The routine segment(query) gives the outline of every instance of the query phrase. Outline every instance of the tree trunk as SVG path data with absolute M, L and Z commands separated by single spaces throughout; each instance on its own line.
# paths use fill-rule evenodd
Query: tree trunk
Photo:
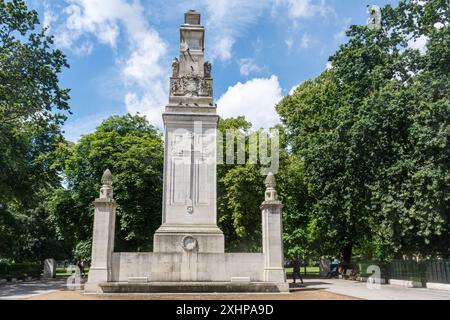
M 351 260 L 352 252 L 352 247 L 353 247 L 352 243 L 349 243 L 344 246 L 341 251 L 341 261 L 340 261 L 342 269 L 342 273 L 345 274 L 347 270 Z

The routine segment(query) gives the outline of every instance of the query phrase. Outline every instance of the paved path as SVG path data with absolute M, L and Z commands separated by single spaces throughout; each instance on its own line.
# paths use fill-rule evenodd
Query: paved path
M 24 299 L 43 294 L 59 291 L 66 288 L 66 279 L 55 279 L 53 280 L 39 280 L 23 282 L 19 282 L 3 284 L 0 284 L 0 300 L 7 300 Z
M 41 300 L 64 299 L 74 300 L 83 299 L 110 299 L 139 300 L 143 299 L 148 300 L 175 300 L 179 299 L 212 300 L 230 299 L 273 300 L 279 299 L 284 300 L 306 300 L 310 299 L 327 300 L 343 300 L 355 298 L 373 300 L 450 300 L 450 292 L 446 291 L 433 290 L 424 288 L 407 288 L 399 286 L 387 285 L 382 285 L 380 289 L 376 289 L 370 290 L 365 283 L 356 281 L 333 279 L 304 279 L 304 286 L 299 286 L 291 289 L 291 294 L 265 294 L 257 295 L 253 294 L 247 295 L 240 294 L 182 295 L 167 294 L 104 296 L 83 295 L 80 291 L 71 291 L 66 289 L 66 279 L 57 279 L 55 280 L 48 280 L 25 282 L 10 283 L 0 285 L 0 299 L 37 299 Z
M 380 289 L 368 289 L 366 282 L 361 282 L 348 280 L 334 279 L 306 279 L 304 280 L 306 288 L 315 289 L 321 289 L 330 292 L 354 297 L 362 299 L 373 300 L 450 300 L 450 291 L 445 291 L 435 290 L 424 288 L 409 288 L 393 285 L 381 285 Z

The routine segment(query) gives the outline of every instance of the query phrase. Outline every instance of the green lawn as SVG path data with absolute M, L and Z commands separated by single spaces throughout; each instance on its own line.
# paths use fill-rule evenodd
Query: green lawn
M 72 275 L 75 272 L 68 272 L 70 271 L 64 268 L 57 268 L 56 273 L 56 277 L 59 278 L 66 278 Z M 87 275 L 89 270 L 87 267 L 85 270 L 85 274 Z
M 320 271 L 319 267 L 315 267 L 309 266 L 311 267 L 306 267 L 306 273 L 309 274 L 319 274 L 320 272 Z M 291 273 L 293 272 L 293 268 L 291 267 L 289 268 L 285 268 L 285 272 L 287 273 Z M 301 274 L 303 274 L 305 273 L 305 269 L 303 266 L 301 269 Z

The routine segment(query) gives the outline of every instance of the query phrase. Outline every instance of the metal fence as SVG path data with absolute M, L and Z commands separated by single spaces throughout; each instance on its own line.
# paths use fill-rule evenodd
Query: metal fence
M 443 283 L 450 284 L 450 260 L 431 260 L 425 261 L 423 263 L 425 271 L 425 277 L 427 282 L 438 283 Z
M 387 274 L 390 279 L 406 280 L 409 281 L 422 282 L 422 278 L 421 265 L 417 261 L 399 260 L 395 260 L 388 263 L 387 268 Z
M 437 260 L 424 260 L 419 262 L 412 260 L 395 260 L 387 262 L 383 262 L 369 261 L 359 262 L 355 264 L 361 276 L 370 276 L 366 271 L 369 265 L 375 265 L 380 267 L 381 271 L 381 277 L 387 280 L 392 279 L 420 282 L 424 285 L 428 282 L 450 284 L 450 260 L 442 259 Z

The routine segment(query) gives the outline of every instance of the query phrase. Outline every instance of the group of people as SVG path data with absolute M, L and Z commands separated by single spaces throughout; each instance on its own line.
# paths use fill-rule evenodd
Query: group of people
M 345 274 L 348 268 L 348 264 L 345 260 L 343 256 L 341 255 L 339 263 L 337 264 L 332 265 L 332 267 L 325 277 L 326 279 L 331 278 L 337 277 L 341 274 Z
M 348 267 L 348 265 L 345 261 L 343 256 L 341 256 L 340 261 L 340 262 L 333 265 L 333 263 L 331 270 L 326 274 L 325 279 L 337 277 L 338 276 L 345 273 Z M 301 262 L 299 258 L 297 258 L 292 262 L 293 272 L 293 281 L 295 284 L 297 279 L 299 279 L 303 285 L 303 277 L 302 279 L 300 268 L 301 270 Z

